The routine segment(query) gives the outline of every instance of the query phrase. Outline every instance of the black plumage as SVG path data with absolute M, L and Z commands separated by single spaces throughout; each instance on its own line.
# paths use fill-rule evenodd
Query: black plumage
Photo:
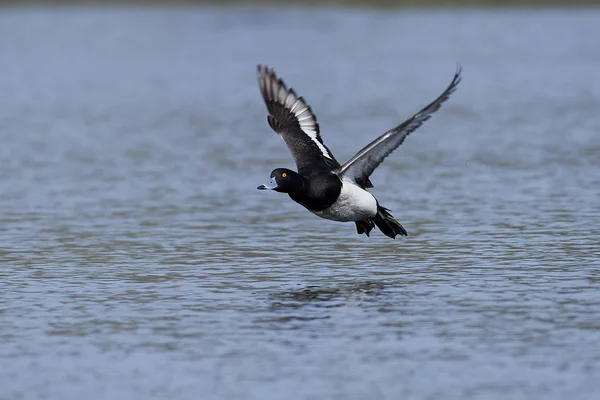
M 284 82 L 278 78 L 273 70 L 259 65 L 258 70 L 259 87 L 269 113 L 267 119 L 271 128 L 283 138 L 296 164 L 298 172 L 281 168 L 272 171 L 270 184 L 258 186 L 259 189 L 271 189 L 288 194 L 292 199 L 320 217 L 337 221 L 354 221 L 359 234 L 369 234 L 376 225 L 386 236 L 393 238 L 397 235 L 407 235 L 406 229 L 365 189 L 373 187 L 369 177 L 385 158 L 403 142 L 408 135 L 419 127 L 435 113 L 455 90 L 461 79 L 461 67 L 458 68 L 450 84 L 440 96 L 403 123 L 383 134 L 365 147 L 343 165 L 338 162 L 322 140 L 317 120 L 311 109 L 302 97 L 297 96 L 293 89 L 288 89 Z

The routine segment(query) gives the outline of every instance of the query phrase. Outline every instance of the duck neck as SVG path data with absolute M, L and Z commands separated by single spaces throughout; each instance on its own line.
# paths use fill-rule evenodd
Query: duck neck
M 298 174 L 295 178 L 294 186 L 293 184 L 288 191 L 288 195 L 295 201 L 300 202 L 306 195 L 306 191 L 308 187 L 307 185 L 308 183 L 304 177 Z

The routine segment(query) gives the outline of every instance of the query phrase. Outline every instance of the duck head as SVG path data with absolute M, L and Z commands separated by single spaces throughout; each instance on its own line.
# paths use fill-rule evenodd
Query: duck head
M 302 176 L 295 172 L 291 170 L 283 168 L 278 168 L 273 170 L 270 176 L 271 178 L 269 183 L 261 185 L 256 188 L 259 190 L 274 190 L 278 192 L 287 193 L 297 190 L 301 188 L 303 184 L 303 180 Z

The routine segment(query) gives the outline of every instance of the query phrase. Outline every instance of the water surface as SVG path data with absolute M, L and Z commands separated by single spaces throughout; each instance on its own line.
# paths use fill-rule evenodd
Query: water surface
M 123 8 L 37 9 L 4 9 L 0 15 L 0 363 L 1 399 L 367 399 L 596 399 L 600 392 L 600 249 L 600 41 L 600 11 L 372 11 L 184 8 L 139 10 Z M 356 235 L 354 225 L 321 220 L 280 194 L 256 191 L 275 167 L 294 167 L 283 142 L 270 130 L 255 80 L 256 63 L 268 63 L 308 100 L 317 115 L 327 145 L 341 161 L 442 93 L 459 61 L 465 77 L 454 97 L 375 171 L 373 193 L 408 230 L 410 237 L 391 240 L 375 230 L 370 238 Z

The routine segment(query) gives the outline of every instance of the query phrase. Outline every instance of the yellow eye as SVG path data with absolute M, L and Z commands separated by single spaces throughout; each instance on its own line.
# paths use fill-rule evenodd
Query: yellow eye
M 284 172 L 283 174 L 282 172 L 282 176 L 284 179 L 287 175 L 288 174 Z

